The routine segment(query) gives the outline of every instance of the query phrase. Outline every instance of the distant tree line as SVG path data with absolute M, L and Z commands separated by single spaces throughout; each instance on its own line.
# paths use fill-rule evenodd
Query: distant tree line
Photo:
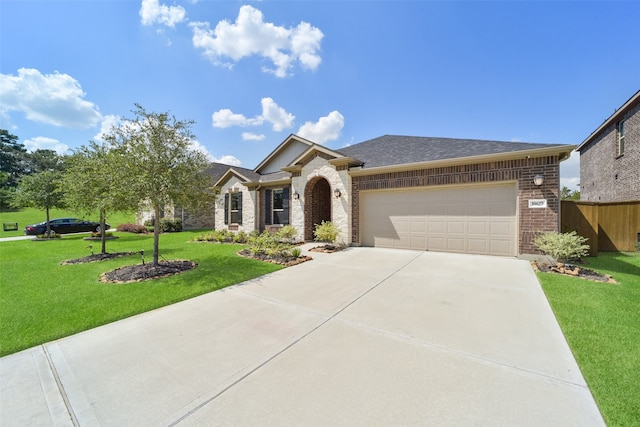
M 18 141 L 18 136 L 12 134 L 4 129 L 0 129 L 0 208 L 8 208 L 11 204 L 11 202 L 19 183 L 23 177 L 46 171 L 55 172 L 63 172 L 65 169 L 65 163 L 68 157 L 57 154 L 54 150 L 38 149 L 32 152 L 28 152 L 25 146 Z

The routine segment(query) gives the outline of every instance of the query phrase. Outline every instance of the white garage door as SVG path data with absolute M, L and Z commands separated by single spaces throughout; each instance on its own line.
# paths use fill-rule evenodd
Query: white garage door
M 517 255 L 517 225 L 516 221 L 517 201 L 517 192 L 515 183 L 477 186 L 454 186 L 423 189 L 382 191 L 364 191 L 360 193 L 360 209 L 361 243 L 366 246 L 511 256 Z

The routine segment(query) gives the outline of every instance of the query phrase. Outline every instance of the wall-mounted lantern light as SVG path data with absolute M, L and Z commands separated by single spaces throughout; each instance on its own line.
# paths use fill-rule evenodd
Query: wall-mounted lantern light
M 341 191 L 339 189 L 335 189 L 334 191 L 334 195 L 336 198 L 340 198 L 341 196 Z
M 299 193 L 295 192 L 292 195 L 292 196 L 294 200 L 298 200 L 300 196 Z
M 544 182 L 544 176 L 542 175 L 536 175 L 535 177 L 534 175 L 533 181 L 535 186 L 541 186 Z

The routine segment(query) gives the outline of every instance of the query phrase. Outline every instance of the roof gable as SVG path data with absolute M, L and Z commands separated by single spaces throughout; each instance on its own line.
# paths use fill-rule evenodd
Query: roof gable
M 244 183 L 251 183 L 259 181 L 260 175 L 249 169 L 233 166 L 228 166 L 228 168 L 215 182 L 214 186 L 218 187 L 222 185 L 226 182 L 233 176 L 237 177 Z
M 254 170 L 257 174 L 265 174 L 278 172 L 284 167 L 288 166 L 291 162 L 310 147 L 316 144 L 310 141 L 293 134 L 291 134 L 258 165 Z

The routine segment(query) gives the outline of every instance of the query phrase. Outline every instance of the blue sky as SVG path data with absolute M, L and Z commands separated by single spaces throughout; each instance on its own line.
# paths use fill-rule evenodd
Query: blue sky
M 195 146 L 207 152 L 213 160 L 253 168 L 292 132 L 335 149 L 387 134 L 569 144 L 578 144 L 640 88 L 640 2 L 636 1 L 536 1 L 265 1 L 253 2 L 190 0 L 53 1 L 1 0 L 0 5 L 0 126 L 18 136 L 29 149 L 50 148 L 64 153 L 86 143 L 123 118 L 131 117 L 135 102 L 156 113 L 168 111 L 180 119 L 194 120 Z M 579 181 L 579 164 L 576 154 L 561 167 L 561 183 L 575 189 Z

